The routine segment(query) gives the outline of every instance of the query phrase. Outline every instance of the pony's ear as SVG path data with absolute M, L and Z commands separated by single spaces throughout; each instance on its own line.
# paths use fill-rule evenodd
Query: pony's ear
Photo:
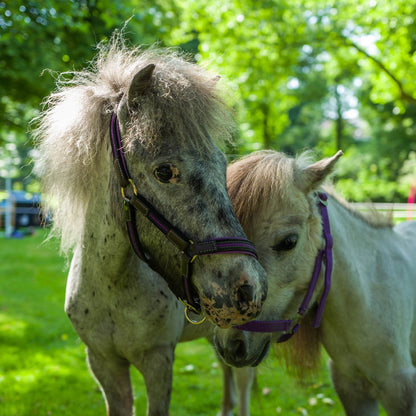
M 122 97 L 117 109 L 117 115 L 119 122 L 119 126 L 121 134 L 124 135 L 125 131 L 124 127 L 129 117 L 129 108 L 127 103 L 127 99 L 126 97 Z
M 308 193 L 318 187 L 333 170 L 335 165 L 338 160 L 343 154 L 343 153 L 340 149 L 335 155 L 329 158 L 323 159 L 298 171 L 295 177 L 295 183 L 297 187 L 306 193 Z
M 131 108 L 134 106 L 134 101 L 144 93 L 150 82 L 155 66 L 154 64 L 149 64 L 137 72 L 132 81 L 129 88 L 127 99 L 128 106 Z

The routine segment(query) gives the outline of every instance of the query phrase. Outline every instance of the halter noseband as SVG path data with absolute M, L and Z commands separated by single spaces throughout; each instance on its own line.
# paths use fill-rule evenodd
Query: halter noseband
M 325 248 L 318 251 L 312 276 L 309 287 L 301 304 L 298 310 L 298 314 L 296 318 L 289 320 L 263 321 L 251 321 L 241 325 L 235 326 L 234 328 L 251 332 L 283 332 L 276 342 L 284 342 L 291 338 L 298 330 L 300 322 L 307 310 L 316 286 L 321 270 L 322 265 L 325 259 L 325 273 L 324 288 L 318 306 L 313 325 L 314 328 L 318 328 L 321 322 L 327 297 L 331 286 L 331 276 L 333 264 L 332 252 L 333 242 L 327 209 L 327 202 L 328 198 L 325 193 L 319 192 L 319 206 L 322 219 L 323 230 L 323 234 L 325 242 Z
M 145 262 L 154 270 L 163 276 L 163 272 L 141 245 L 137 231 L 136 222 L 136 213 L 140 214 L 161 231 L 165 236 L 179 251 L 181 260 L 181 276 L 183 280 L 185 299 L 177 290 L 169 285 L 174 294 L 185 306 L 185 315 L 190 323 L 202 323 L 192 321 L 188 316 L 188 310 L 197 313 L 201 313 L 201 308 L 199 298 L 191 293 L 190 281 L 192 274 L 192 264 L 198 256 L 204 255 L 230 253 L 249 255 L 257 259 L 257 254 L 253 244 L 245 238 L 239 237 L 225 237 L 202 241 L 195 243 L 183 233 L 177 229 L 140 194 L 129 172 L 123 150 L 122 140 L 117 116 L 114 112 L 111 117 L 110 130 L 110 136 L 115 167 L 120 181 L 121 191 L 125 208 L 127 231 L 132 248 L 138 257 Z M 127 196 L 126 191 L 130 186 L 133 191 L 132 196 Z

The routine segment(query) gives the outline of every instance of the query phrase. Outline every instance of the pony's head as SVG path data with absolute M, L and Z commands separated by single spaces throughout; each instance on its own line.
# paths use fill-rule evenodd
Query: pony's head
M 98 224 L 110 221 L 116 231 L 125 233 L 125 211 L 120 190 L 120 181 L 113 163 L 109 135 L 111 113 L 117 113 L 124 154 L 129 172 L 137 190 L 174 228 L 194 242 L 224 237 L 244 237 L 244 233 L 234 213 L 226 189 L 226 159 L 217 146 L 230 138 L 234 126 L 231 112 L 218 91 L 218 78 L 174 52 L 155 48 L 145 51 L 127 48 L 118 38 L 100 51 L 90 70 L 73 74 L 48 100 L 48 107 L 41 115 L 37 134 L 39 141 L 40 162 L 38 166 L 45 192 L 54 204 L 54 226 L 61 236 L 63 249 L 71 248 L 78 244 L 84 244 L 89 221 Z M 202 309 L 213 323 L 225 327 L 254 319 L 258 314 L 265 298 L 267 285 L 264 272 L 255 259 L 246 254 L 199 255 L 192 264 L 193 272 L 189 287 L 200 298 Z M 136 223 L 141 246 L 157 265 L 157 270 L 168 282 L 173 290 L 184 298 L 181 255 L 177 247 L 143 216 L 137 214 Z M 126 233 L 126 246 L 117 249 L 130 251 Z M 130 188 L 126 197 L 132 196 Z
M 281 153 L 270 151 L 262 151 L 250 155 L 230 165 L 228 169 L 228 190 L 235 210 L 249 238 L 255 243 L 260 262 L 266 271 L 268 280 L 268 297 L 258 319 L 262 321 L 294 319 L 305 295 L 311 279 L 318 250 L 323 248 L 321 216 L 318 210 L 316 192 L 323 181 L 332 170 L 341 153 L 337 153 L 334 157 L 311 164 L 305 154 L 297 159 L 290 158 Z M 257 365 L 266 355 L 270 344 L 274 337 L 269 334 L 250 333 L 234 329 L 216 331 L 215 341 L 219 352 L 228 363 L 236 366 Z M 321 292 L 322 279 L 320 279 L 310 306 L 314 304 L 317 294 Z

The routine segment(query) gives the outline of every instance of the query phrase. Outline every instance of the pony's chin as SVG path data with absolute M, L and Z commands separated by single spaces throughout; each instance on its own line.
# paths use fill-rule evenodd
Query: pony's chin
M 250 366 L 254 367 L 257 367 L 268 355 L 270 348 L 270 341 L 268 341 L 265 345 L 261 353 L 258 357 L 256 361 Z
M 236 367 L 257 367 L 268 355 L 270 348 L 270 341 L 267 341 L 260 353 L 260 354 L 253 358 L 253 360 L 248 360 L 244 363 L 236 365 L 232 364 Z
M 220 354 L 221 357 L 225 363 L 232 366 L 237 368 L 248 367 L 257 367 L 268 355 L 270 348 L 270 341 L 267 341 L 264 345 L 262 349 L 259 354 L 256 354 L 253 356 L 244 360 L 233 360 L 232 358 L 228 357 L 228 359 L 226 359 Z

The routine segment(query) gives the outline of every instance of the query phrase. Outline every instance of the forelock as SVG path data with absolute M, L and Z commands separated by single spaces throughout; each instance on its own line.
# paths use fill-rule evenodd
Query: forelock
M 256 215 L 267 202 L 271 200 L 276 201 L 288 199 L 288 193 L 290 189 L 289 184 L 294 182 L 294 170 L 296 167 L 296 160 L 288 157 L 282 153 L 271 151 L 261 151 L 255 152 L 231 164 L 228 169 L 227 174 L 227 186 L 231 201 L 238 218 L 244 228 L 249 228 L 252 224 Z

